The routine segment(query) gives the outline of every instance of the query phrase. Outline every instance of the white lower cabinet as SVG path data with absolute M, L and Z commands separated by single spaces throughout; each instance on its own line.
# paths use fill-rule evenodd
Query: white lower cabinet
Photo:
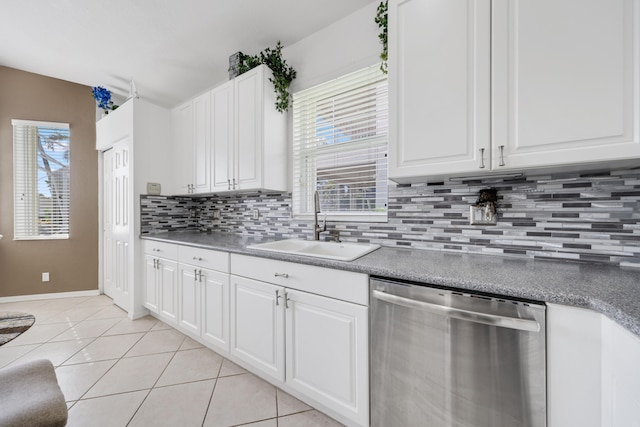
M 175 245 L 165 244 L 153 242 L 145 242 L 144 246 L 145 250 L 144 260 L 145 264 L 144 293 L 144 306 L 152 312 L 157 314 L 164 321 L 175 326 L 177 319 L 177 297 L 178 275 L 178 264 L 176 260 L 177 248 Z
M 252 279 L 231 275 L 231 354 L 276 380 L 281 381 L 285 380 L 284 363 L 284 288 Z
M 327 290 L 336 287 L 367 290 L 368 276 L 360 274 L 233 254 L 231 260 L 231 355 L 257 370 L 263 375 L 282 383 L 284 389 L 297 395 L 309 398 L 311 403 L 349 425 L 367 426 L 369 422 L 368 308 L 359 296 L 362 292 L 347 292 L 343 294 L 353 297 L 357 302 L 340 300 L 329 295 L 318 295 L 318 284 L 330 278 L 333 282 L 325 282 Z M 240 274 L 254 276 L 254 278 L 240 276 Z M 267 283 L 265 279 L 276 283 Z
M 218 350 L 229 352 L 229 325 L 228 318 L 229 296 L 229 253 L 188 247 L 179 247 L 180 278 L 178 289 L 178 327 L 195 337 L 199 337 L 206 342 L 211 344 Z
M 578 426 L 583 427 L 640 427 L 640 410 L 638 410 L 638 390 L 640 386 L 640 339 L 600 313 L 587 309 L 551 304 L 547 304 L 547 329 L 548 427 Z
M 369 426 L 368 305 L 368 276 L 363 274 L 202 249 L 147 241 L 145 245 L 145 306 L 163 320 L 215 350 L 238 362 L 282 388 L 350 426 Z
M 640 338 L 625 329 L 612 320 L 602 316 L 602 340 L 603 344 L 602 361 L 602 427 L 640 427 L 640 408 L 639 404 L 640 376 Z
M 200 297 L 201 289 L 201 280 L 199 268 L 189 265 L 184 265 L 180 264 L 180 279 L 178 289 L 179 310 L 178 311 L 178 326 L 184 330 L 196 336 L 200 336 L 201 328 L 200 320 L 201 314 L 201 301 Z
M 229 339 L 229 274 L 202 268 L 201 297 L 202 301 L 201 332 L 202 339 L 216 349 L 225 352 L 229 352 L 230 348 Z
M 144 255 L 145 271 L 145 279 L 144 306 L 154 313 L 158 313 L 159 299 L 157 264 L 157 258 L 151 255 Z
M 286 290 L 286 383 L 296 390 L 331 408 L 360 425 L 368 425 L 368 375 L 368 311 L 367 307 L 295 290 Z

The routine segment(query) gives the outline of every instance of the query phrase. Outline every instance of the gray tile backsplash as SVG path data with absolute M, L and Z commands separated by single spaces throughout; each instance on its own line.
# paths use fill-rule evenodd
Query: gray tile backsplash
M 342 241 L 358 241 L 378 243 L 382 245 L 536 258 L 550 258 L 640 267 L 640 169 L 625 170 L 590 174 L 553 174 L 502 180 L 488 178 L 470 181 L 404 185 L 389 184 L 388 223 L 328 223 L 328 231 L 339 234 Z M 261 193 L 211 196 L 197 198 L 153 196 L 141 196 L 142 234 L 208 227 L 237 234 L 311 238 L 312 222 L 291 217 L 291 193 Z M 479 190 L 490 187 L 498 189 L 498 223 L 494 226 L 469 225 L 469 206 L 476 202 Z M 254 208 L 261 212 L 258 220 L 251 219 Z M 213 219 L 217 210 L 221 219 Z

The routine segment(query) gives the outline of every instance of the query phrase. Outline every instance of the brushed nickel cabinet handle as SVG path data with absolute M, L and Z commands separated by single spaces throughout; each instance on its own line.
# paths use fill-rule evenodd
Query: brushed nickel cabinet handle
M 500 161 L 499 166 L 505 166 L 504 157 L 504 145 L 500 145 L 499 147 L 500 153 Z
M 275 273 L 275 277 L 280 277 L 287 278 L 290 276 L 286 273 Z
M 485 148 L 481 148 L 479 149 L 480 153 L 480 163 L 479 168 L 485 168 L 484 158 L 484 154 Z

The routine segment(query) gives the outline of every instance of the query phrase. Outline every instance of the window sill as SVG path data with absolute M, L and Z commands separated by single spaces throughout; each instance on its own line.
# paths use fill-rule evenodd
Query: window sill
M 69 235 L 65 235 L 43 236 L 38 236 L 18 237 L 14 237 L 13 240 L 16 241 L 25 241 L 46 240 L 65 240 L 69 239 Z
M 326 213 L 326 220 L 329 222 L 353 222 L 376 223 L 388 223 L 388 218 L 387 214 L 368 215 L 358 214 L 351 215 L 345 214 L 336 214 Z M 307 220 L 313 221 L 315 215 L 311 214 L 294 214 L 292 218 L 296 219 Z M 325 213 L 321 212 L 317 214 L 319 222 L 323 221 L 325 217 Z

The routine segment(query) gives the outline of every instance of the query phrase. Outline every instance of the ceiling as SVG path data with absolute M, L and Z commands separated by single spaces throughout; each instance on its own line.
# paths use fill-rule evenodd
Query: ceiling
M 103 86 L 125 99 L 129 94 L 130 81 L 134 80 L 139 96 L 165 107 L 172 107 L 215 84 L 228 79 L 228 57 L 238 51 L 253 55 L 267 47 L 273 47 L 279 39 L 285 47 L 294 43 L 366 5 L 372 0 L 114 0 L 103 1 L 70 0 L 3 0 L 1 8 L 3 23 L 0 27 L 0 65 L 92 86 Z

